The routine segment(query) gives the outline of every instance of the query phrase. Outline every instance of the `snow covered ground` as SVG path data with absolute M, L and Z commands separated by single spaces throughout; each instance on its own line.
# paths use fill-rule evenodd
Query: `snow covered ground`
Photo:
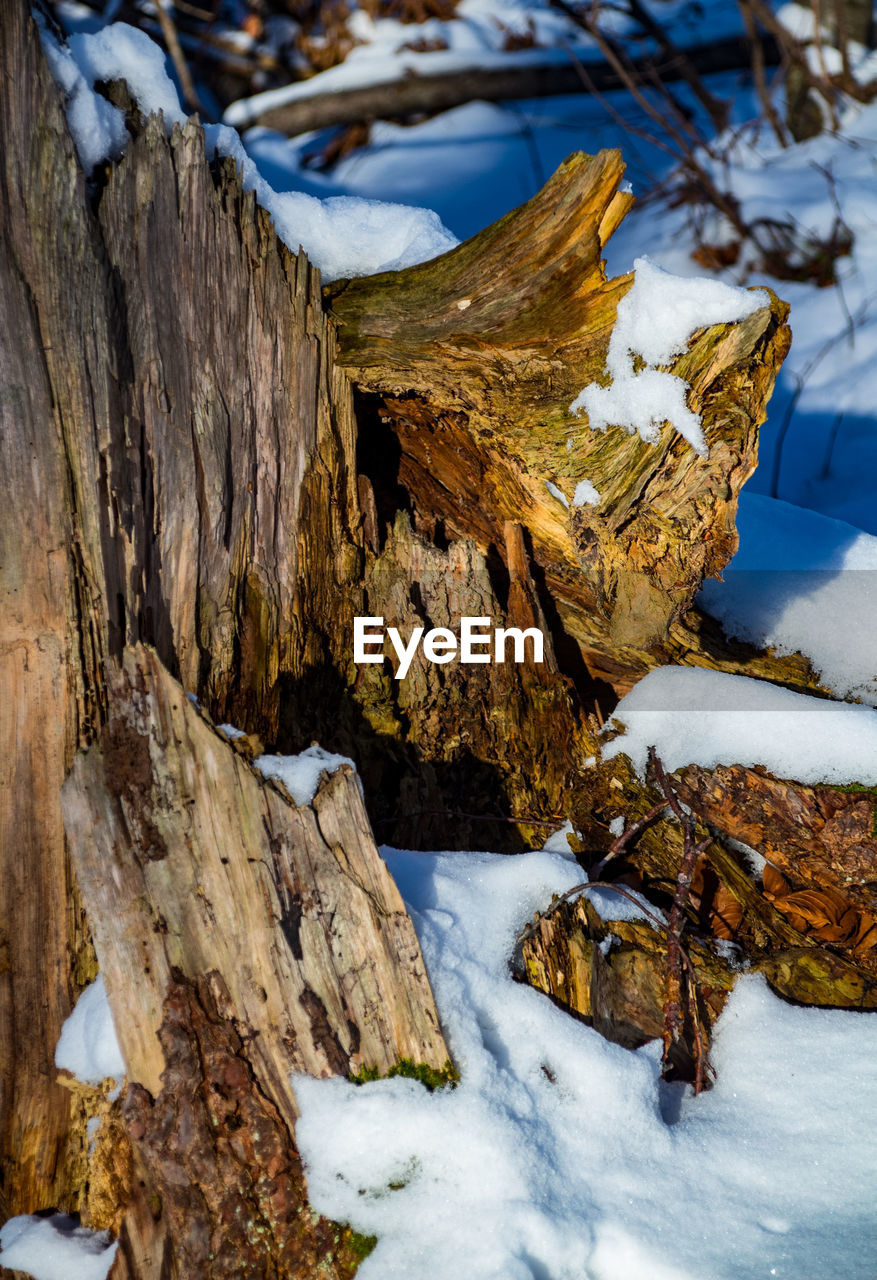
M 628 1053 L 562 1013 L 535 991 L 512 982 L 509 965 L 515 935 L 536 909 L 580 880 L 581 871 L 563 852 L 541 851 L 511 859 L 490 854 L 414 854 L 387 850 L 386 857 L 414 918 L 461 1082 L 430 1095 L 415 1081 L 398 1078 L 362 1085 L 301 1079 L 298 1135 L 316 1208 L 380 1239 L 358 1274 L 368 1280 L 815 1280 L 872 1280 L 877 1272 L 877 1151 L 877 1018 L 785 1006 L 756 977 L 742 976 L 719 1022 L 713 1050 L 717 1087 L 699 1098 L 661 1082 L 659 1045 Z M 717 172 L 750 217 L 792 216 L 801 227 L 825 233 L 839 209 L 855 240 L 832 288 L 753 277 L 745 259 L 723 273 L 725 283 L 769 284 L 792 304 L 793 343 L 763 430 L 762 462 L 740 504 L 741 549 L 722 583 L 707 583 L 701 601 L 733 632 L 786 651 L 804 650 L 836 692 L 877 704 L 877 501 L 877 105 L 848 110 L 841 131 L 783 151 L 764 133 L 741 133 Z M 413 263 L 471 234 L 533 194 L 570 150 L 621 145 L 638 194 L 668 173 L 668 158 L 629 127 L 648 124 L 638 105 L 615 93 L 604 103 L 577 96 L 497 106 L 475 102 L 411 127 L 380 123 L 368 144 L 325 175 L 307 164 L 324 137 L 285 138 L 254 127 L 240 144 L 230 128 L 213 127 L 209 144 L 237 158 L 289 244 L 301 241 L 329 275 Z M 691 672 L 658 672 L 641 683 L 617 710 L 628 731 L 611 746 L 637 759 L 658 739 L 668 764 L 760 761 L 784 774 L 861 781 L 877 780 L 877 713 L 866 707 L 836 707 L 749 682 Z M 163 106 L 169 124 L 183 115 L 163 67 L 134 34 L 109 40 L 94 34 L 101 24 L 67 4 L 69 23 L 81 31 L 71 55 L 54 54 L 54 72 L 68 88 L 83 161 L 89 165 L 123 146 L 119 118 L 91 90 L 101 75 L 129 74 L 144 103 Z M 58 1217 L 11 1220 L 0 1233 L 0 1262 L 45 1280 L 104 1280 L 113 1247 Z M 627 272 L 641 255 L 681 276 L 707 275 L 691 258 L 689 210 L 652 203 L 630 215 L 609 247 L 610 271 Z M 435 24 L 455 57 L 502 51 L 500 27 L 546 23 L 545 39 L 580 40 L 541 4 L 462 0 L 463 21 Z M 93 989 L 58 1058 L 87 1075 L 119 1071 L 98 990 Z M 360 17 L 362 46 L 335 79 L 385 75 L 401 32 Z M 718 96 L 734 95 L 734 127 L 755 110 L 747 82 L 725 75 L 710 82 Z M 737 8 L 710 0 L 699 21 L 728 26 Z M 695 10 L 683 2 L 656 7 L 684 22 Z M 825 718 L 831 719 L 832 758 L 824 756 Z M 818 724 L 819 750 L 808 750 L 808 728 Z M 99 1034 L 107 1053 L 91 1054 Z M 612 919 L 606 893 L 599 910 Z
M 872 1280 L 877 1252 L 877 1218 L 872 1207 L 877 1164 L 872 1135 L 877 1118 L 877 1020 L 866 1015 L 793 1008 L 772 995 L 761 978 L 741 976 L 717 1026 L 712 1056 L 719 1077 L 714 1090 L 699 1097 L 660 1080 L 660 1044 L 629 1053 L 563 1013 L 533 989 L 513 982 L 508 967 L 516 933 L 552 896 L 577 884 L 581 869 L 555 852 L 520 855 L 403 853 L 384 851 L 416 924 L 449 1043 L 462 1077 L 459 1087 L 429 1093 L 415 1081 L 397 1078 L 357 1086 L 338 1080 L 296 1082 L 303 1113 L 297 1129 L 314 1206 L 380 1239 L 358 1274 L 365 1280 L 763 1280 Z

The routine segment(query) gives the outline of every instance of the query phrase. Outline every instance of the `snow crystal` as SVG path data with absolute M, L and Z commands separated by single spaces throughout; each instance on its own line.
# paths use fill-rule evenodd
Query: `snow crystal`
M 870 1280 L 877 1235 L 872 1203 L 877 1160 L 870 1137 L 877 1115 L 877 1021 L 864 1014 L 785 1007 L 756 976 L 741 975 L 715 1030 L 713 1058 L 719 1074 L 715 1089 L 697 1099 L 681 1091 L 673 1125 L 663 1120 L 659 1042 L 632 1053 L 608 1042 L 535 991 L 512 980 L 509 965 L 516 935 L 533 913 L 573 885 L 579 870 L 557 855 L 383 853 L 413 915 L 451 1052 L 462 1074 L 459 1086 L 429 1093 L 414 1081 L 395 1077 L 357 1087 L 343 1080 L 295 1079 L 302 1114 L 296 1129 L 314 1208 L 379 1239 L 357 1275 L 363 1280 L 533 1280 L 534 1275 L 559 1280 L 632 1280 L 761 1280 L 766 1276 L 843 1276 L 845 1280 Z
M 241 171 L 245 191 L 254 191 L 258 201 L 271 215 L 279 238 L 294 252 L 301 246 L 326 280 L 405 268 L 451 250 L 458 242 L 432 210 L 343 196 L 323 200 L 298 192 L 277 193 L 262 177 L 252 159 L 247 155 L 235 130 L 226 125 L 207 125 L 204 129 L 208 156 L 232 156 Z M 169 133 L 174 125 L 184 126 L 187 118 L 165 66 L 164 54 L 145 33 L 124 23 L 113 23 L 97 33 L 81 32 L 71 37 L 68 48 L 62 48 L 44 27 L 41 36 L 52 71 L 67 96 L 68 123 L 83 167 L 89 173 L 101 160 L 118 158 L 128 141 L 123 114 L 93 90 L 96 82 L 123 78 L 144 114 L 162 112 Z
M 97 1085 L 108 1076 L 120 1082 L 125 1073 L 124 1061 L 116 1034 L 104 984 L 103 976 L 99 974 L 95 981 L 83 990 L 72 1012 L 63 1025 L 55 1053 L 55 1065 L 60 1069 L 66 1069 L 84 1083 Z
M 693 763 L 709 769 L 721 764 L 764 765 L 774 775 L 808 784 L 877 783 L 877 712 L 869 707 L 845 704 L 800 694 L 761 680 L 695 668 L 663 667 L 650 672 L 617 704 L 612 721 L 624 724 L 624 732 L 603 748 L 604 760 L 622 753 L 628 755 L 641 777 L 645 773 L 649 746 L 654 746 L 667 771 Z
M 60 1214 L 48 1216 L 21 1215 L 8 1220 L 0 1230 L 0 1267 L 26 1272 L 37 1280 L 105 1280 L 112 1265 L 118 1245 L 110 1242 L 106 1232 L 96 1232 L 79 1226 L 76 1218 Z
M 264 754 L 253 760 L 254 767 L 266 777 L 281 781 L 298 806 L 310 804 L 316 795 L 323 774 L 334 772 L 343 765 L 349 765 L 355 769 L 355 764 L 350 758 L 328 752 L 316 744 L 299 754 L 290 756 Z
M 699 416 L 686 405 L 687 384 L 677 376 L 657 369 L 684 351 L 696 330 L 716 324 L 738 322 L 770 302 L 764 290 L 743 290 L 711 279 L 678 277 L 668 273 L 644 256 L 634 262 L 635 282 L 620 303 L 607 354 L 607 370 L 612 380 L 608 387 L 591 382 L 570 405 L 570 413 L 587 412 L 590 427 L 600 431 L 617 424 L 631 434 L 635 431 L 648 443 L 657 443 L 664 423 L 669 421 L 702 457 L 709 454 Z M 647 367 L 635 373 L 633 359 L 638 355 Z
M 573 501 L 573 506 L 594 505 L 600 503 L 600 495 L 592 483 L 586 479 L 582 479 L 577 483 L 574 494 Z

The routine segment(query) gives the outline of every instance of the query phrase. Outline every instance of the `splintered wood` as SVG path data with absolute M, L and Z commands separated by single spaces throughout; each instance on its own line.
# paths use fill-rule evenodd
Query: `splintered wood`
M 161 1201 L 176 1276 L 241 1274 L 290 1275 L 307 1260 L 334 1276 L 329 1226 L 309 1213 L 293 1135 L 297 1112 L 292 1075 L 346 1076 L 366 1065 L 385 1072 L 402 1057 L 442 1070 L 449 1060 L 416 936 L 399 893 L 373 842 L 356 776 L 347 765 L 323 781 L 311 805 L 295 806 L 281 785 L 264 779 L 204 718 L 149 650 L 137 648 L 110 682 L 108 724 L 96 743 L 77 758 L 62 795 L 71 853 L 93 927 L 95 944 L 126 1065 L 129 1087 L 123 1109 L 129 1137 L 150 1189 Z M 131 1232 L 139 1230 L 135 1192 Z M 249 1228 L 262 1222 L 262 1237 Z
M 128 656 L 111 689 L 111 719 L 97 744 L 77 758 L 62 797 L 74 864 L 93 925 L 95 944 L 131 1079 L 158 1095 L 165 1063 L 158 1041 L 166 993 L 175 974 L 191 980 L 214 973 L 221 975 L 237 1023 L 245 1031 L 259 1081 L 291 1123 L 297 1113 L 289 1073 L 346 1074 L 368 1064 L 386 1070 L 403 1056 L 441 1068 L 448 1059 L 417 939 L 397 889 L 374 844 L 355 775 L 346 765 L 326 781 L 310 806 L 296 807 L 277 783 L 265 781 L 200 714 L 148 649 Z

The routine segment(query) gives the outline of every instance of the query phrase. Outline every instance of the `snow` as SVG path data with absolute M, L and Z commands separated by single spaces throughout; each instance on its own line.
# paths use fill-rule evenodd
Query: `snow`
M 877 538 L 846 524 L 762 495 L 743 491 L 737 519 L 741 547 L 723 574 L 723 581 L 706 581 L 698 599 L 703 608 L 721 621 L 726 632 L 780 653 L 803 652 L 810 660 L 820 678 L 838 697 L 853 697 L 877 706 Z
M 622 753 L 628 755 L 641 777 L 645 774 L 649 746 L 654 746 L 668 772 L 692 763 L 710 769 L 720 764 L 763 765 L 774 775 L 807 784 L 877 784 L 877 712 L 869 707 L 839 703 L 794 692 L 758 679 L 695 668 L 663 667 L 649 672 L 617 705 L 610 724 L 622 724 L 625 732 L 602 748 L 604 761 Z
M 26 1272 L 37 1280 L 106 1280 L 119 1244 L 110 1242 L 106 1232 L 95 1232 L 79 1226 L 76 1218 L 54 1213 L 48 1217 L 21 1215 L 8 1220 L 0 1230 L 0 1267 Z
M 396 1077 L 356 1087 L 340 1079 L 294 1081 L 302 1113 L 296 1129 L 314 1207 L 379 1239 L 358 1273 L 362 1280 L 545 1280 L 753 1280 L 770 1277 L 870 1280 L 877 1235 L 872 1202 L 877 1160 L 870 1137 L 877 1113 L 877 1020 L 859 1014 L 788 1007 L 771 994 L 761 978 L 741 975 L 716 1029 L 713 1054 L 718 1084 L 699 1098 L 660 1081 L 660 1044 L 629 1053 L 563 1013 L 536 991 L 513 981 L 508 968 L 515 936 L 536 909 L 573 884 L 578 870 L 559 855 L 419 854 L 383 851 L 413 916 L 449 1043 L 462 1077 L 458 1087 L 429 1093 L 414 1081 Z
M 873 495 L 873 477 L 877 472 L 877 435 L 875 419 L 877 352 L 877 235 L 877 105 L 844 105 L 840 128 L 783 150 L 767 129 L 738 129 L 714 145 L 717 154 L 730 147 L 723 161 L 701 157 L 714 179 L 737 200 L 746 222 L 792 221 L 798 239 L 830 237 L 839 208 L 853 238 L 851 252 L 837 261 L 838 285 L 822 288 L 809 281 L 772 281 L 778 295 L 791 304 L 792 346 L 780 372 L 760 437 L 760 462 L 747 490 L 783 499 L 877 535 L 877 507 Z M 630 214 L 606 248 L 609 272 L 626 271 L 633 257 L 645 254 L 671 271 L 716 276 L 691 260 L 692 236 L 687 209 L 653 205 Z M 763 282 L 752 250 L 745 247 L 739 261 L 722 273 L 723 280 L 738 282 L 753 273 Z M 707 243 L 727 243 L 737 238 L 722 218 L 708 214 L 702 233 Z
M 557 853 L 573 863 L 577 861 L 575 855 L 570 848 L 568 837 L 576 834 L 570 820 L 566 820 L 562 826 L 547 838 L 543 847 L 545 851 Z
M 569 501 L 556 484 L 550 481 L 546 481 L 545 483 L 549 493 L 559 501 L 568 509 L 570 505 Z
M 331 774 L 344 765 L 349 765 L 355 770 L 354 761 L 347 757 L 328 752 L 316 744 L 299 754 L 291 756 L 264 754 L 253 760 L 254 767 L 266 777 L 281 781 L 298 806 L 310 804 L 316 795 L 323 773 Z
M 228 738 L 233 739 L 238 739 L 246 737 L 245 732 L 230 724 L 226 723 L 217 726 L 218 730 Z
M 68 1071 L 84 1083 L 98 1085 L 108 1077 L 120 1082 L 125 1074 L 125 1064 L 115 1031 L 102 975 L 99 974 L 95 981 L 84 989 L 63 1026 L 55 1052 L 55 1066 Z
M 322 94 L 399 82 L 414 74 L 433 76 L 449 73 L 486 72 L 524 66 L 569 65 L 572 56 L 565 48 L 522 50 L 510 53 L 480 48 L 464 50 L 441 50 L 429 52 L 402 51 L 394 54 L 375 53 L 365 49 L 354 49 L 344 62 L 313 77 L 236 101 L 228 107 L 223 116 L 225 122 L 237 128 L 244 128 L 269 111 Z
M 571 413 L 587 413 L 590 428 L 603 431 L 614 424 L 652 444 L 657 443 L 664 423 L 669 422 L 703 458 L 709 455 L 699 416 L 686 403 L 687 384 L 677 376 L 657 369 L 684 351 L 695 332 L 710 325 L 739 322 L 770 302 L 763 290 L 742 290 L 712 279 L 678 277 L 667 272 L 644 256 L 634 261 L 635 281 L 620 303 L 609 345 L 606 368 L 612 380 L 607 387 L 593 382 L 583 389 L 570 406 Z M 646 366 L 636 372 L 633 358 L 639 356 Z
M 621 1051 L 510 978 L 508 964 L 519 927 L 583 876 L 566 843 L 567 823 L 537 855 L 385 853 L 413 914 L 462 1083 L 432 1095 L 399 1077 L 356 1088 L 340 1081 L 297 1081 L 303 1115 L 298 1129 L 315 1206 L 382 1239 L 359 1273 L 365 1280 L 417 1276 L 419 1280 L 639 1280 L 871 1279 L 877 1236 L 872 1202 L 877 1162 L 868 1139 L 877 1118 L 877 1019 L 783 1006 L 757 977 L 741 977 L 718 1024 L 712 1055 L 718 1086 L 698 1099 L 659 1081 L 659 1048 Z M 706 583 L 699 601 L 734 635 L 808 657 L 833 692 L 877 704 L 874 570 L 877 552 L 875 397 L 877 393 L 877 105 L 845 107 L 840 131 L 782 151 L 766 132 L 739 131 L 750 91 L 729 77 L 708 86 L 734 101 L 734 139 L 726 162 L 701 157 L 749 220 L 792 218 L 802 234 L 829 235 L 839 205 L 855 239 L 835 287 L 782 281 L 776 291 L 792 303 L 793 344 L 762 430 L 762 462 L 739 504 L 740 549 L 722 581 Z M 474 102 L 415 125 L 374 124 L 371 144 L 322 174 L 306 166 L 327 135 L 289 139 L 255 128 L 243 140 L 223 125 L 206 130 L 210 154 L 231 155 L 291 249 L 303 245 L 328 279 L 409 264 L 441 252 L 469 235 L 531 196 L 572 148 L 620 144 L 639 192 L 667 172 L 665 158 L 623 126 L 647 123 L 629 97 L 616 94 L 501 104 Z M 627 732 L 603 748 L 606 758 L 625 750 L 642 771 L 648 746 L 656 744 L 666 764 L 757 763 L 803 782 L 877 782 L 877 720 L 868 707 L 840 706 L 754 681 L 697 670 L 663 669 L 641 680 L 615 711 Z M 593 384 L 575 401 L 598 430 L 617 424 L 654 441 L 666 419 L 704 456 L 707 444 L 683 382 L 662 371 L 701 325 L 743 319 L 766 298 L 737 288 L 754 269 L 749 251 L 718 280 L 692 262 L 687 208 L 649 205 L 629 216 L 607 249 L 610 271 L 636 270 L 626 327 L 610 346 L 606 387 Z M 460 0 L 460 20 L 409 26 L 355 12 L 351 23 L 362 44 L 343 65 L 294 88 L 299 95 L 424 69 L 508 61 L 498 19 L 519 31 L 533 18 L 540 43 L 589 42 L 537 3 Z M 163 110 L 167 126 L 186 120 L 160 54 L 117 25 L 93 40 L 95 17 L 82 13 L 68 52 L 43 36 L 85 170 L 120 154 L 128 141 L 122 115 L 91 89 L 96 79 L 126 73 L 143 110 Z M 101 1241 L 59 1230 L 60 1219 L 13 1219 L 0 1234 L 3 1265 L 29 1267 L 40 1280 L 105 1276 Z M 260 757 L 262 772 L 283 780 L 299 804 L 311 801 L 323 773 L 347 761 L 316 747 L 298 757 Z M 739 23 L 738 6 L 662 4 L 660 18 L 681 44 Z M 647 918 L 644 908 L 609 890 L 586 890 L 604 920 Z M 399 45 L 420 34 L 448 40 L 445 53 L 396 55 Z M 706 220 L 705 239 L 727 244 L 734 234 L 717 216 Z M 571 505 L 596 505 L 600 494 L 582 479 Z M 852 48 L 855 74 L 866 80 L 875 58 Z M 782 15 L 814 34 L 809 9 Z M 44 1271 L 37 1254 L 72 1250 Z M 232 108 L 226 119 L 252 118 L 252 102 Z M 758 875 L 764 858 L 740 845 Z M 523 56 L 544 62 L 545 48 Z
M 600 495 L 592 483 L 586 479 L 582 479 L 577 484 L 574 493 L 573 502 L 572 506 L 597 505 L 600 501 Z
M 245 191 L 254 191 L 259 202 L 271 215 L 278 235 L 293 252 L 301 246 L 327 279 L 401 269 L 444 253 L 459 243 L 433 211 L 341 195 L 321 200 L 301 192 L 277 193 L 266 181 L 244 149 L 235 130 L 226 125 L 208 125 L 204 128 L 208 156 L 232 156 L 241 171 Z M 67 119 L 80 160 L 87 173 L 104 160 L 119 158 L 128 140 L 123 114 L 93 90 L 96 82 L 124 77 L 143 114 L 162 113 L 168 131 L 187 122 L 175 88 L 167 73 L 163 54 L 145 33 L 124 23 L 114 23 L 95 33 L 85 31 L 72 35 L 65 50 L 44 27 L 41 34 L 52 71 L 67 96 Z

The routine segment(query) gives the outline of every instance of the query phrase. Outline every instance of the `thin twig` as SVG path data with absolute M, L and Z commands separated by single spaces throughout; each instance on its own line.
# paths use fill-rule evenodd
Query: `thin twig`
M 179 79 L 184 98 L 191 109 L 205 116 L 204 108 L 199 98 L 180 44 L 179 37 L 170 10 L 169 0 L 156 0 L 156 15 L 161 28 L 164 41 Z
M 554 815 L 541 819 L 529 816 L 515 816 L 474 814 L 458 810 L 430 809 L 408 810 L 402 815 L 377 819 L 376 824 L 400 823 L 411 817 L 434 816 L 492 823 L 506 823 L 527 826 L 539 826 L 556 827 L 557 823 L 567 821 L 566 815 Z
M 760 40 L 749 0 L 738 0 L 738 5 L 741 11 L 752 50 L 752 64 L 753 78 L 760 103 L 780 146 L 785 150 L 789 145 L 789 135 L 773 103 L 766 79 L 764 51 Z

